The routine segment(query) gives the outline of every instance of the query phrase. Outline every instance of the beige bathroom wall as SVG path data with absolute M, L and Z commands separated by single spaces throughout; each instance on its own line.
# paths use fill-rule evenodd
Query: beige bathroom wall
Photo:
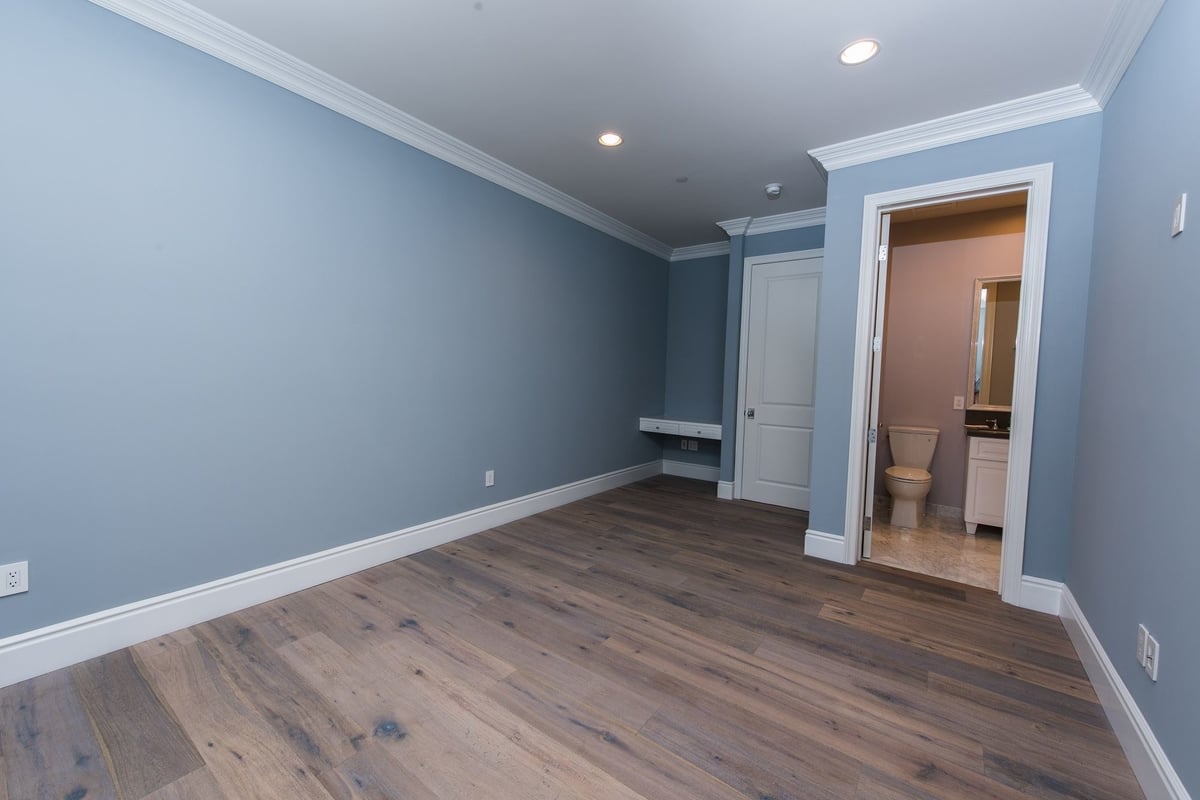
M 941 431 L 931 471 L 934 482 L 927 502 L 962 509 L 967 443 L 963 427 L 964 411 L 952 409 L 955 395 L 967 396 L 973 292 L 975 279 L 1020 275 L 1023 256 L 1025 211 L 1024 206 L 892 224 L 886 308 L 879 421 L 881 446 L 877 450 L 876 495 L 887 496 L 882 472 L 893 463 L 885 433 L 890 424 L 933 426 Z

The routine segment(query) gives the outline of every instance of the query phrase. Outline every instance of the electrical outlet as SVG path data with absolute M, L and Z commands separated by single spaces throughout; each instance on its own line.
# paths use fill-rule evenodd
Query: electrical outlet
M 1144 668 L 1151 680 L 1157 682 L 1158 671 L 1160 658 L 1160 650 L 1158 641 L 1152 636 L 1147 633 L 1146 642 L 1146 648 Z
M 490 487 L 494 486 L 495 482 L 495 471 L 490 469 L 485 471 L 484 482 L 485 487 Z
M 698 440 L 690 440 L 689 443 L 688 449 L 693 452 L 698 451 Z
M 1 566 L 0 567 L 0 597 L 21 593 L 28 591 L 28 562 L 18 562 Z
M 1139 623 L 1137 635 L 1137 646 L 1136 653 L 1139 666 L 1145 667 L 1146 662 L 1146 649 L 1148 633 L 1145 625 Z
M 954 396 L 952 406 L 954 410 L 964 410 L 965 406 L 965 396 Z
M 681 450 L 685 451 L 689 449 L 688 440 L 684 439 L 680 439 L 680 446 Z

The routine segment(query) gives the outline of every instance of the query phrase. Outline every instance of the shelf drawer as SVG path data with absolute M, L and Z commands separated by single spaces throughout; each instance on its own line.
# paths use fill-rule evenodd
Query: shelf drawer
M 972 459 L 1007 462 L 1009 454 L 1009 441 L 975 437 L 971 437 L 969 457 Z
M 648 418 L 640 418 L 640 430 L 646 432 L 676 435 L 679 433 L 679 423 L 674 421 L 668 421 L 660 419 Z
M 722 428 L 718 425 L 701 423 L 679 422 L 679 431 L 680 436 L 720 440 Z

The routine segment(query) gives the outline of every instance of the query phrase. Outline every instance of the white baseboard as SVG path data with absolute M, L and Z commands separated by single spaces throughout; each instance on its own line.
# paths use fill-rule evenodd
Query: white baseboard
M 804 543 L 804 555 L 843 564 L 845 556 L 845 541 L 843 537 L 810 529 L 806 531 Z
M 1060 616 L 1062 597 L 1065 587 L 1063 583 L 1026 575 L 1021 578 L 1019 599 L 1016 605 L 1023 608 Z
M 1062 621 L 1093 685 L 1109 720 L 1130 762 L 1147 800 L 1190 800 L 1190 795 L 1162 749 L 1148 723 L 1068 588 L 1062 590 Z
M 717 495 L 719 499 L 730 500 L 734 500 L 734 483 L 731 481 L 718 481 L 717 490 Z
M 664 459 L 662 463 L 662 470 L 663 474 L 700 480 L 715 483 L 719 483 L 719 467 L 695 464 Z
M 203 584 L 92 614 L 0 640 L 0 687 L 2 687 L 344 576 L 661 473 L 662 461 L 654 461 L 535 493 Z

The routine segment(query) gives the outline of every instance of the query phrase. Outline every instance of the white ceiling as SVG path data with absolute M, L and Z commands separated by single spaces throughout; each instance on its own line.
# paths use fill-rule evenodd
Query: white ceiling
M 1081 82 L 1099 48 L 1117 0 L 1013 0 L 989 4 L 950 0 L 845 0 L 841 2 L 652 0 L 190 0 L 195 6 L 675 248 L 723 239 L 716 220 L 777 214 L 825 205 L 825 184 L 806 152 L 813 148 Z M 839 47 L 862 36 L 881 40 L 881 55 L 866 65 L 848 68 L 837 63 Z M 595 136 L 607 129 L 620 131 L 627 143 L 613 151 L 597 145 Z M 761 187 L 772 180 L 785 184 L 782 199 L 768 202 Z

